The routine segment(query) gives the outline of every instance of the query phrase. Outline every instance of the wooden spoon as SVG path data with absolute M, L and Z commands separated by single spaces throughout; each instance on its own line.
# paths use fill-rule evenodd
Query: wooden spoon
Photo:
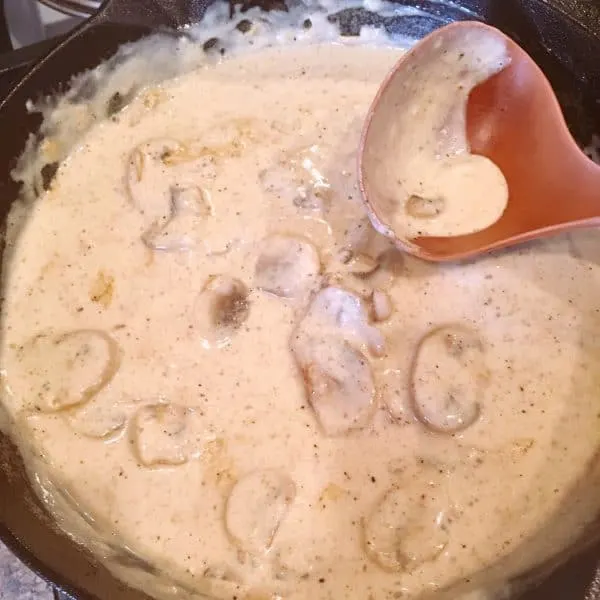
M 376 227 L 392 238 L 400 248 L 420 258 L 439 262 L 471 258 L 488 251 L 577 228 L 600 225 L 600 168 L 581 151 L 569 132 L 559 104 L 548 80 L 530 56 L 512 40 L 496 29 L 481 23 L 468 21 L 455 23 L 437 30 L 425 38 L 397 63 L 382 85 L 368 113 L 359 150 L 359 175 L 363 198 Z M 475 88 L 469 96 L 466 119 L 468 140 L 471 153 L 485 156 L 499 167 L 507 181 L 509 194 L 507 207 L 499 220 L 481 231 L 450 237 L 421 237 L 407 239 L 390 230 L 390 224 L 382 220 L 380 207 L 391 200 L 381 197 L 380 186 L 373 184 L 373 158 L 379 161 L 397 161 L 399 157 L 381 139 L 381 127 L 371 127 L 375 119 L 393 126 L 395 112 L 386 108 L 394 105 L 394 98 L 401 102 L 403 90 L 402 79 L 412 67 L 421 66 L 420 59 L 428 48 L 444 39 L 442 34 L 465 35 L 477 28 L 504 38 L 511 61 L 507 67 Z M 393 176 L 393 162 L 388 169 L 377 169 L 377 177 L 386 172 Z

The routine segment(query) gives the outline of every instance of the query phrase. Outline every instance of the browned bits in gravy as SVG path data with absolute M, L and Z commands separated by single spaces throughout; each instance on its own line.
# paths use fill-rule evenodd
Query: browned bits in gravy
M 210 307 L 212 323 L 218 328 L 222 327 L 236 329 L 240 327 L 247 318 L 250 307 L 248 296 L 249 292 L 245 285 L 239 280 L 227 280 L 224 278 L 217 277 L 210 280 L 206 289 L 214 293 L 214 298 Z
M 89 295 L 91 300 L 106 309 L 111 305 L 113 298 L 115 283 L 115 277 L 103 271 L 99 271 L 90 288 Z

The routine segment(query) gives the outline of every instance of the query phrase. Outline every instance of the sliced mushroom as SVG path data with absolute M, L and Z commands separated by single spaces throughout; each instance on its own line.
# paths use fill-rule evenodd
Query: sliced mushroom
M 318 282 L 320 271 L 320 260 L 318 252 L 314 245 L 306 239 L 284 235 L 271 235 L 263 241 L 263 248 L 256 264 L 255 279 L 257 287 L 263 290 L 284 298 L 299 298 L 305 296 Z
M 330 286 L 321 290 L 314 298 L 304 318 L 298 328 L 298 334 L 305 333 L 314 338 L 327 335 L 336 336 L 349 341 L 356 345 L 366 348 L 375 355 L 380 355 L 384 352 L 385 341 L 381 333 L 377 328 L 370 325 L 368 313 L 362 300 L 358 295 L 340 287 Z
M 394 423 L 398 425 L 407 425 L 415 423 L 416 419 L 412 405 L 408 389 L 409 383 L 407 380 L 405 369 L 389 368 L 378 374 L 378 383 L 380 387 L 382 399 Z
M 341 288 L 329 287 L 320 291 L 314 298 L 304 318 L 299 324 L 292 336 L 291 349 L 303 377 L 308 398 L 322 428 L 327 435 L 336 436 L 364 427 L 370 420 L 375 410 L 376 390 L 369 358 L 357 347 L 363 347 L 377 353 L 383 352 L 384 342 L 380 332 L 369 324 L 365 308 L 357 296 Z
M 193 409 L 173 404 L 156 404 L 142 407 L 134 416 L 131 428 L 131 440 L 137 457 L 141 464 L 147 467 L 161 466 L 174 466 L 183 464 L 198 454 L 200 450 L 200 444 L 195 426 L 197 415 Z
M 445 203 L 444 199 L 439 197 L 433 198 L 426 198 L 416 195 L 410 195 L 405 202 L 404 209 L 408 216 L 417 219 L 431 219 L 436 217 L 444 211 Z
M 105 332 L 98 330 L 77 330 L 57 335 L 50 334 L 37 336 L 21 349 L 22 357 L 23 379 L 29 387 L 33 405 L 39 410 L 52 412 L 82 406 L 96 396 L 114 377 L 120 366 L 121 354 L 117 342 Z
M 490 376 L 486 364 L 484 342 L 477 331 L 467 326 L 459 324 L 452 324 L 437 327 L 428 332 L 420 341 L 411 366 L 410 389 L 414 411 L 418 419 L 429 428 L 435 431 L 447 433 L 456 433 L 473 425 L 479 417 Z
M 369 255 L 357 254 L 355 255 L 351 255 L 345 263 L 348 272 L 358 277 L 363 278 L 369 277 L 371 275 L 379 268 L 379 264 L 376 259 L 371 258 Z
M 333 287 L 343 289 L 352 294 L 361 300 L 361 302 L 368 303 L 373 293 L 373 288 L 371 284 L 363 278 L 360 278 L 342 271 L 330 270 L 324 276 L 324 280 L 329 287 Z
M 271 547 L 276 534 L 296 495 L 296 488 L 292 479 L 284 473 L 277 470 L 260 470 L 246 476 L 236 483 L 228 498 L 225 513 L 225 526 L 230 539 L 243 551 L 253 555 L 264 555 Z
M 207 192 L 198 186 L 192 185 L 178 184 L 172 188 L 172 200 L 174 209 L 176 214 L 181 213 L 190 213 L 204 218 L 209 217 L 213 214 L 213 210 L 209 200 Z
M 147 217 L 148 222 L 158 224 L 167 222 L 171 215 L 171 203 L 169 195 L 169 188 L 174 183 L 172 175 L 166 171 L 166 157 L 183 152 L 184 148 L 183 143 L 170 139 L 155 139 L 142 144 L 134 148 L 129 158 L 127 170 L 127 187 L 131 201 L 141 214 Z
M 382 569 L 389 572 L 410 572 L 422 565 L 436 560 L 444 550 L 449 542 L 448 523 L 448 509 L 439 498 L 440 489 L 433 485 L 424 485 L 418 493 L 410 493 L 402 487 L 396 486 L 387 491 L 371 513 L 363 521 L 364 544 L 367 556 Z
M 296 207 L 303 210 L 325 212 L 329 206 L 332 193 L 331 186 L 323 173 L 320 164 L 324 162 L 321 149 L 316 144 L 307 148 L 287 152 L 271 167 L 260 173 L 259 178 L 262 185 L 267 192 L 285 200 L 289 199 Z
M 206 287 L 214 293 L 214 301 L 211 307 L 211 317 L 212 321 L 216 327 L 220 327 L 238 329 L 247 318 L 249 309 L 248 296 L 248 291 L 244 284 L 238 280 L 228 280 L 224 278 L 216 278 Z
M 228 344 L 235 333 L 248 318 L 250 308 L 249 291 L 247 287 L 241 280 L 225 275 L 217 275 L 209 278 L 196 303 L 195 314 L 199 330 L 205 344 L 210 347 L 215 345 L 219 347 Z
M 391 316 L 393 312 L 393 305 L 390 296 L 385 292 L 381 290 L 375 290 L 372 295 L 371 301 L 372 303 L 372 317 L 375 322 L 380 322 L 387 321 Z
M 206 221 L 212 214 L 212 209 L 207 192 L 198 186 L 181 184 L 172 187 L 170 192 L 171 196 L 171 204 L 169 217 L 153 224 L 143 236 L 143 240 L 150 249 L 168 252 L 177 252 L 191 250 L 195 248 L 202 242 L 206 228 Z
M 375 385 L 370 363 L 366 356 L 338 337 L 331 338 L 307 339 L 303 342 L 308 346 L 302 349 L 304 356 L 310 356 L 310 361 L 300 363 L 308 398 L 323 431 L 327 436 L 339 436 L 366 426 L 373 415 L 375 406 Z
M 376 289 L 388 290 L 396 279 L 404 271 L 404 260 L 402 255 L 396 248 L 390 247 L 389 242 L 378 235 L 377 240 L 384 239 L 384 244 L 374 243 L 362 251 L 347 245 L 339 251 L 328 268 L 327 278 L 332 284 L 336 284 L 349 289 L 365 299 L 370 298 Z
M 108 439 L 120 433 L 124 428 L 127 422 L 129 410 L 124 405 L 108 401 L 100 395 L 90 402 L 80 408 L 72 411 L 68 411 L 65 415 L 70 427 L 75 431 L 86 437 L 97 439 Z

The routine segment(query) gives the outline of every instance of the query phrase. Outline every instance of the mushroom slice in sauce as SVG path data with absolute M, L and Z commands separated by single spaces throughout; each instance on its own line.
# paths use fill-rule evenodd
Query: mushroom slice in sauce
M 404 208 L 408 216 L 417 219 L 431 219 L 436 217 L 442 213 L 444 209 L 445 203 L 444 199 L 439 197 L 433 198 L 427 198 L 416 195 L 411 195 L 406 201 Z
M 156 139 L 144 143 L 136 147 L 129 156 L 126 179 L 128 192 L 132 203 L 151 223 L 164 223 L 171 217 L 171 206 L 168 191 L 171 184 L 170 176 L 164 172 L 168 169 L 165 161 L 165 157 L 182 152 L 184 146 L 179 141 L 168 139 Z
M 342 288 L 329 287 L 320 291 L 313 300 L 304 318 L 299 324 L 292 336 L 291 349 L 302 374 L 308 398 L 323 431 L 330 436 L 342 435 L 350 431 L 364 427 L 371 419 L 375 408 L 376 390 L 370 362 L 365 353 L 356 347 L 362 347 L 376 353 L 383 352 L 384 339 L 377 329 L 369 325 L 366 310 L 358 297 Z
M 356 294 L 341 287 L 329 286 L 320 291 L 314 298 L 304 318 L 298 327 L 297 333 L 305 333 L 313 337 L 328 335 L 338 336 L 356 345 L 367 349 L 375 355 L 380 355 L 384 352 L 385 341 L 380 331 L 369 323 L 369 315 L 361 298 Z
M 369 359 L 345 341 L 337 337 L 325 338 L 306 338 L 301 353 L 305 359 L 299 361 L 309 401 L 325 434 L 329 436 L 338 436 L 362 428 L 367 425 L 374 413 L 376 393 L 374 380 Z
M 151 249 L 168 252 L 179 252 L 194 249 L 202 240 L 203 226 L 205 222 L 212 214 L 212 208 L 207 193 L 200 187 L 193 185 L 176 185 L 171 188 L 171 202 L 170 215 L 165 221 L 156 223 L 144 234 L 142 239 Z
M 328 269 L 328 277 L 331 282 L 336 282 L 343 287 L 351 290 L 363 298 L 370 298 L 376 289 L 387 290 L 404 270 L 404 259 L 402 253 L 391 245 L 388 240 L 373 230 L 369 231 L 367 227 L 372 229 L 370 225 L 360 222 L 355 225 L 356 233 L 349 233 L 348 243 L 334 256 L 333 263 Z
M 438 487 L 430 484 L 423 488 L 419 494 L 411 493 L 399 486 L 395 486 L 388 490 L 374 509 L 363 521 L 363 530 L 365 550 L 368 557 L 385 571 L 392 572 L 411 572 L 422 564 L 436 560 L 444 550 L 449 542 L 448 526 L 448 508 L 444 506 L 438 496 L 440 491 Z
M 225 275 L 217 275 L 210 277 L 199 297 L 195 309 L 199 329 L 205 344 L 210 347 L 214 345 L 218 347 L 226 345 L 234 334 L 248 318 L 250 307 L 249 290 L 245 284 L 239 279 Z
M 131 429 L 132 443 L 137 457 L 141 464 L 148 467 L 159 466 L 174 466 L 184 464 L 198 453 L 200 445 L 198 441 L 195 429 L 195 419 L 197 415 L 193 409 L 174 404 L 155 404 L 140 408 L 134 416 Z
M 334 274 L 332 277 L 340 279 L 342 286 L 352 290 L 363 298 L 371 300 L 375 291 L 380 290 L 384 292 L 389 289 L 403 270 L 404 260 L 401 253 L 396 248 L 387 248 L 374 258 L 367 254 L 353 254 L 348 251 L 346 262 L 341 267 L 338 274 Z
M 303 296 L 312 289 L 318 281 L 321 267 L 318 251 L 310 241 L 297 237 L 285 235 L 271 235 L 263 241 L 263 248 L 256 263 L 255 276 L 256 287 L 284 298 L 298 298 Z
M 38 335 L 21 349 L 21 365 L 24 372 L 22 376 L 30 387 L 30 395 L 36 409 L 53 412 L 84 405 L 100 392 L 114 377 L 120 366 L 121 354 L 117 342 L 105 332 L 98 330 L 77 330 L 57 335 Z
M 484 342 L 476 330 L 462 324 L 451 324 L 437 327 L 428 332 L 420 341 L 413 360 L 410 375 L 410 391 L 414 410 L 418 419 L 429 428 L 435 431 L 447 433 L 455 433 L 467 428 L 476 422 L 480 415 L 483 400 L 489 381 L 489 372 L 486 365 Z
M 393 305 L 390 296 L 384 291 L 376 289 L 373 293 L 371 298 L 372 308 L 371 312 L 374 321 L 379 322 L 387 321 L 391 316 L 393 312 Z
M 350 255 L 348 259 L 344 263 L 348 272 L 358 277 L 363 278 L 371 276 L 379 267 L 378 261 L 369 256 L 362 254 L 356 254 L 354 255 Z
M 307 148 L 287 152 L 278 159 L 273 167 L 266 169 L 260 173 L 259 178 L 262 185 L 266 191 L 284 200 L 290 200 L 299 210 L 325 212 L 329 205 L 332 192 L 331 186 L 323 172 L 320 163 L 325 162 L 322 156 L 322 149 L 317 145 L 313 145 Z
M 387 368 L 378 374 L 377 382 L 381 393 L 382 401 L 386 408 L 393 422 L 397 425 L 408 425 L 416 422 L 414 411 L 408 390 L 409 384 L 407 380 L 405 369 Z M 391 353 L 393 355 L 400 349 L 393 349 Z
M 125 406 L 114 403 L 104 402 L 103 395 L 99 395 L 95 399 L 78 409 L 72 411 L 68 411 L 65 415 L 70 427 L 78 433 L 86 437 L 103 440 L 108 439 L 120 433 L 124 428 L 127 422 L 129 412 Z
M 227 532 L 232 541 L 243 551 L 253 555 L 264 555 L 270 548 L 281 523 L 285 517 L 296 495 L 296 487 L 292 479 L 284 473 L 274 469 L 255 471 L 239 480 L 233 488 L 227 500 L 225 515 L 225 524 Z

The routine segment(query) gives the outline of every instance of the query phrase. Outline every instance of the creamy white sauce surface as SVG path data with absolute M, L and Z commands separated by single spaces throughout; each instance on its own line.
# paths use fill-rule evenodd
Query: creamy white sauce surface
M 157 597 L 296 600 L 420 598 L 455 585 L 464 592 L 487 585 L 478 574 L 534 536 L 570 496 L 598 449 L 599 268 L 561 238 L 462 265 L 437 267 L 402 256 L 371 228 L 359 196 L 354 158 L 363 117 L 382 78 L 398 56 L 398 50 L 363 46 L 319 45 L 266 49 L 227 60 L 145 92 L 114 118 L 96 125 L 62 165 L 50 190 L 36 202 L 12 250 L 2 328 L 3 403 L 38 490 L 63 527 L 102 558 L 117 575 Z M 539 557 L 554 550 L 540 543 Z

